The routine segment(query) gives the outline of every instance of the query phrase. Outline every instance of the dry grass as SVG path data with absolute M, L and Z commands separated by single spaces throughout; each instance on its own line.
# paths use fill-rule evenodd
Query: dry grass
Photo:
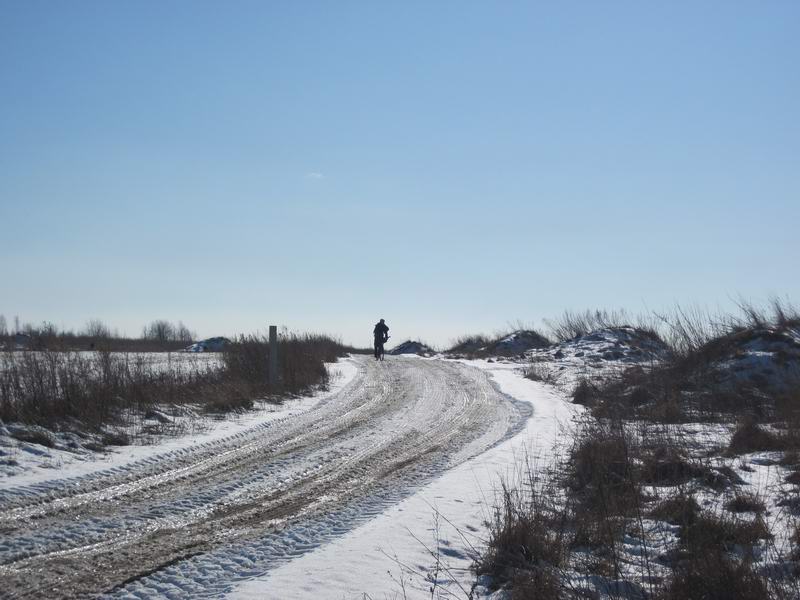
M 545 600 L 561 598 L 563 590 L 560 574 L 567 563 L 572 536 L 566 528 L 558 526 L 566 523 L 562 512 L 553 501 L 555 490 L 544 486 L 535 479 L 533 466 L 526 461 L 527 472 L 522 475 L 527 479 L 516 488 L 502 481 L 500 499 L 494 510 L 489 526 L 490 536 L 486 552 L 479 558 L 474 567 L 478 574 L 491 576 L 495 586 L 507 586 L 513 599 L 541 598 Z
M 725 506 L 726 510 L 736 513 L 753 513 L 760 514 L 766 511 L 765 503 L 757 495 L 750 493 L 737 493 L 735 497 L 726 503 Z
M 558 341 L 562 342 L 585 336 L 593 332 L 603 329 L 609 329 L 632 328 L 644 337 L 649 337 L 655 340 L 661 340 L 657 328 L 658 323 L 655 317 L 632 317 L 623 310 L 587 310 L 582 312 L 565 311 L 559 319 L 545 320 L 550 334 Z
M 681 311 L 651 328 L 671 345 L 671 351 L 656 364 L 634 366 L 604 380 L 580 378 L 573 392 L 573 401 L 590 408 L 556 474 L 537 472 L 536 490 L 551 490 L 546 501 L 520 502 L 534 485 L 512 493 L 504 487 L 502 516 L 493 523 L 489 554 L 495 560 L 478 564 L 511 588 L 512 597 L 575 597 L 605 592 L 567 589 L 576 572 L 619 583 L 634 559 L 624 548 L 632 534 L 646 546 L 643 524 L 648 518 L 676 525 L 669 550 L 658 556 L 659 576 L 652 577 L 647 549 L 636 567 L 636 581 L 650 581 L 650 589 L 642 592 L 646 597 L 664 599 L 797 598 L 797 584 L 755 562 L 763 551 L 777 552 L 777 560 L 800 560 L 800 533 L 795 529 L 789 550 L 777 549 L 766 521 L 766 503 L 756 495 L 743 490 L 744 481 L 729 466 L 719 466 L 717 459 L 727 448 L 701 448 L 686 434 L 687 428 L 670 424 L 690 422 L 737 423 L 726 456 L 759 451 L 783 452 L 782 465 L 791 469 L 786 482 L 800 485 L 800 443 L 800 383 L 779 389 L 768 382 L 746 382 L 730 376 L 744 347 L 780 346 L 800 323 L 796 309 L 776 301 L 767 311 L 742 304 L 741 316 L 715 319 L 699 311 Z M 550 328 L 558 339 L 567 340 L 600 328 L 612 328 L 630 324 L 620 313 L 595 312 L 568 314 Z M 729 500 L 714 509 L 702 509 L 696 498 L 711 498 L 726 490 Z M 543 373 L 536 370 L 534 377 L 544 381 Z M 492 555 L 496 543 L 504 549 Z
M 475 358 L 501 356 L 514 356 L 520 353 L 505 346 L 504 340 L 510 336 L 515 334 L 522 337 L 525 341 L 526 349 L 543 348 L 551 345 L 552 341 L 544 334 L 538 330 L 520 325 L 520 328 L 497 333 L 492 336 L 477 334 L 462 336 L 451 343 L 451 347 L 444 352 L 450 355 Z
M 695 498 L 691 495 L 687 495 L 683 493 L 679 494 L 664 500 L 657 504 L 649 513 L 650 517 L 683 527 L 687 527 L 694 523 L 700 514 L 700 507 Z
M 767 429 L 764 425 L 760 424 L 752 417 L 747 417 L 740 422 L 732 436 L 728 449 L 729 454 L 741 454 L 762 451 L 782 451 L 786 453 L 783 460 L 788 464 L 792 461 L 791 457 L 800 449 L 800 433 L 792 423 L 782 431 L 775 429 Z
M 279 370 L 276 382 L 268 380 L 269 348 L 267 340 L 253 336 L 240 338 L 223 352 L 220 367 L 186 369 L 172 363 L 156 367 L 140 356 L 107 352 L 100 352 L 89 355 L 72 351 L 62 352 L 25 352 L 3 353 L 0 360 L 0 419 L 7 423 L 16 422 L 43 426 L 51 429 L 100 430 L 106 425 L 121 423 L 127 414 L 143 415 L 160 405 L 194 405 L 207 412 L 224 412 L 249 408 L 257 397 L 279 401 L 281 397 L 303 393 L 313 387 L 326 385 L 328 376 L 323 362 L 332 362 L 345 351 L 338 341 L 322 335 L 283 335 L 279 341 Z
M 737 560 L 724 553 L 718 552 L 711 552 L 707 554 L 693 554 L 691 560 L 685 560 L 675 567 L 673 575 L 663 590 L 656 596 L 660 600 L 769 600 L 773 598 L 765 581 L 754 569 L 750 562 Z

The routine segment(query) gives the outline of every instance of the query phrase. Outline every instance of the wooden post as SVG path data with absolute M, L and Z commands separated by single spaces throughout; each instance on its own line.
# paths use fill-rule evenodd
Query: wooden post
M 269 383 L 271 390 L 275 390 L 277 385 L 278 373 L 278 354 L 277 331 L 277 326 L 273 325 L 269 325 Z

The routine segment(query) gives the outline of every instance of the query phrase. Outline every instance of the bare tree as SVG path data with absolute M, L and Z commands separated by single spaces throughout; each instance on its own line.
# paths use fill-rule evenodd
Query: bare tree
M 0 337 L 4 337 L 8 335 L 6 319 L 4 315 L 0 314 Z
M 92 319 L 87 322 L 83 333 L 88 337 L 102 339 L 107 339 L 111 337 L 110 331 L 107 325 L 102 321 L 98 319 Z
M 163 342 L 172 341 L 175 339 L 175 327 L 169 322 L 165 320 L 156 320 L 143 328 L 143 338 L 157 341 L 163 343 Z
M 39 331 L 39 335 L 43 337 L 53 338 L 58 336 L 58 328 L 53 322 L 43 321 L 41 327 Z
M 196 337 L 196 333 L 192 331 L 180 320 L 176 329 L 176 340 L 182 342 L 191 343 Z

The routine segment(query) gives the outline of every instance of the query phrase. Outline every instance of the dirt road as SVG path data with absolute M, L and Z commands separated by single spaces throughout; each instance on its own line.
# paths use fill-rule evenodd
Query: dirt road
M 9 598 L 118 597 L 215 597 L 236 581 L 266 571 L 335 538 L 412 492 L 432 478 L 511 435 L 523 425 L 528 409 L 499 392 L 482 371 L 457 362 L 390 357 L 384 363 L 358 356 L 358 374 L 346 387 L 305 413 L 273 421 L 232 437 L 85 477 L 29 488 L 4 487 L 0 492 L 0 597 Z

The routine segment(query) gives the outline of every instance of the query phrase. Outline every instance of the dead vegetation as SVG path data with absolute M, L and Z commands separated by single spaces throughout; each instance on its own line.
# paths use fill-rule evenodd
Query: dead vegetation
M 788 474 L 780 477 L 785 484 L 800 486 L 800 378 L 794 377 L 800 365 L 798 312 L 776 301 L 767 312 L 743 304 L 741 316 L 711 319 L 705 313 L 682 311 L 654 322 L 639 322 L 641 335 L 661 338 L 669 349 L 661 360 L 630 365 L 599 378 L 586 373 L 573 380 L 572 401 L 588 408 L 585 418 L 572 435 L 573 442 L 548 469 L 531 469 L 518 486 L 504 485 L 490 528 L 489 549 L 476 566 L 477 573 L 490 575 L 495 586 L 507 588 L 512 598 L 634 597 L 664 599 L 799 598 L 800 550 L 796 516 L 800 511 L 796 491 L 777 503 L 749 487 L 730 465 L 742 455 L 764 452 Z M 632 327 L 622 314 L 598 311 L 566 315 L 549 328 L 561 341 L 590 336 L 595 328 Z M 776 509 L 793 530 L 788 546 L 775 544 Z M 707 427 L 721 432 L 716 446 L 698 442 L 685 433 Z M 529 370 L 531 379 L 546 382 L 553 363 L 539 361 Z M 762 561 L 770 555 L 769 569 Z
M 597 417 L 635 414 L 637 418 L 660 422 L 672 422 L 737 420 L 747 416 L 759 422 L 779 421 L 796 422 L 800 405 L 797 400 L 800 387 L 800 344 L 797 338 L 800 319 L 796 310 L 776 301 L 772 304 L 772 315 L 744 305 L 742 317 L 715 317 L 679 310 L 664 321 L 669 352 L 662 361 L 631 366 L 604 380 L 578 390 L 581 403 L 590 407 Z M 787 438 L 776 443 L 791 443 Z
M 481 334 L 463 336 L 454 341 L 451 346 L 446 352 L 449 356 L 467 358 L 512 357 L 519 356 L 531 349 L 548 347 L 553 343 L 545 334 L 533 328 L 521 326 L 519 328 L 489 336 Z
M 30 426 L 26 431 L 67 430 L 113 433 L 106 426 L 120 425 L 132 419 L 157 414 L 160 407 L 188 406 L 201 412 L 221 413 L 250 408 L 256 399 L 278 402 L 288 395 L 296 395 L 328 383 L 328 375 L 324 362 L 334 362 L 346 351 L 338 341 L 327 336 L 286 334 L 278 339 L 278 378 L 271 382 L 269 376 L 269 343 L 264 337 L 242 336 L 225 349 L 218 364 L 187 365 L 187 361 L 166 361 L 160 365 L 140 354 L 101 352 L 91 353 L 46 351 L 2 353 L 0 357 L 0 420 L 5 423 L 18 423 Z M 43 438 L 31 441 L 43 443 L 47 440 Z
M 631 328 L 643 337 L 661 340 L 656 317 L 632 317 L 623 310 L 587 310 L 582 312 L 565 311 L 559 319 L 545 320 L 550 333 L 557 341 L 562 342 L 585 336 L 600 330 L 610 330 L 626 328 Z

